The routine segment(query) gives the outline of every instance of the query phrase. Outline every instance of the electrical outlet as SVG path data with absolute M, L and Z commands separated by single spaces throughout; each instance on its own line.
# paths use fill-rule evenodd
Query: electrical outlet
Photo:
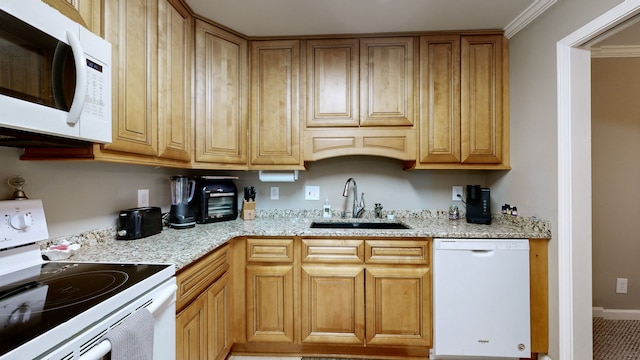
M 457 201 L 462 201 L 463 199 L 463 186 L 453 186 L 452 189 L 452 200 Z
M 138 189 L 138 207 L 148 207 L 149 205 L 149 189 Z
M 305 200 L 319 200 L 319 194 L 320 190 L 319 186 L 306 186 L 305 189 Z
M 279 198 L 279 187 L 271 187 L 270 190 L 270 199 L 273 200 L 278 200 Z
M 617 278 L 616 281 L 616 293 L 625 294 L 627 293 L 628 281 L 628 279 L 626 278 Z

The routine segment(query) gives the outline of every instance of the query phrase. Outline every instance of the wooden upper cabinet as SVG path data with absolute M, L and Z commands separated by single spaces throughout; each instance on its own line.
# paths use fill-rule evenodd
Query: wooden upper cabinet
M 157 156 L 157 121 L 158 117 L 157 108 L 158 95 L 157 86 L 157 62 L 158 45 L 157 41 L 158 25 L 158 0 L 146 0 L 136 1 L 114 0 L 105 2 L 105 39 L 112 43 L 113 105 L 113 143 L 102 145 L 103 149 L 153 156 Z
M 192 119 L 191 80 L 193 45 L 192 19 L 187 9 L 172 0 L 125 1 L 105 1 L 105 39 L 112 43 L 113 102 L 113 143 L 101 145 L 102 150 L 146 156 L 160 163 L 163 159 L 187 162 L 191 157 L 191 123 Z
M 426 35 L 420 37 L 420 136 L 418 157 L 415 169 L 458 168 L 489 169 L 509 169 L 508 68 L 508 43 L 502 34 L 485 34 L 481 35 Z
M 434 162 L 457 163 L 461 162 L 460 153 L 460 35 L 433 35 L 420 37 L 420 91 L 420 139 L 419 162 Z
M 461 115 L 462 123 L 461 141 L 462 163 L 475 163 L 490 164 L 503 162 L 503 117 L 508 116 L 503 110 L 503 97 L 507 90 L 503 89 L 503 35 L 474 35 L 461 37 Z
M 414 96 L 416 84 L 414 77 L 417 60 L 414 53 L 414 37 L 390 37 L 386 38 L 364 38 L 360 40 L 360 126 L 410 126 L 414 124 Z
M 358 39 L 307 40 L 307 118 L 306 123 L 307 127 L 322 126 L 334 127 L 359 125 L 359 43 Z
M 44 0 L 44 2 L 60 10 L 61 12 L 74 20 L 78 21 L 81 25 L 85 26 L 96 35 L 103 36 L 103 26 L 102 28 L 104 0 Z M 68 13 L 61 4 L 67 5 L 73 7 L 81 18 L 80 20 L 74 17 L 78 15 Z
M 195 74 L 196 90 L 195 161 L 200 162 L 224 164 L 234 164 L 247 167 L 247 136 L 249 93 L 248 70 L 248 41 L 242 38 L 203 21 L 196 20 L 196 69 Z
M 158 151 L 158 157 L 187 161 L 191 160 L 191 138 L 192 108 L 191 85 L 193 53 L 193 19 L 186 8 L 181 5 L 173 6 L 171 2 L 166 0 L 159 0 L 158 33 Z
M 303 105 L 299 98 L 304 98 L 304 90 L 300 83 L 300 67 L 301 61 L 300 40 L 280 40 L 276 41 L 255 41 L 251 43 L 251 136 L 251 147 L 250 168 L 253 164 L 258 168 L 303 169 L 300 147 L 300 115 L 304 114 Z

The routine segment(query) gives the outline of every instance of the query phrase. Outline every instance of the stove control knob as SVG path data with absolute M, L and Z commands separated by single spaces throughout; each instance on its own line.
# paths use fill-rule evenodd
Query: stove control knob
M 28 304 L 24 303 L 14 310 L 11 314 L 7 322 L 8 327 L 19 325 L 27 323 L 30 319 L 31 315 L 31 308 Z
M 10 222 L 11 227 L 17 230 L 25 230 L 31 226 L 32 224 L 32 218 L 31 213 L 26 213 L 24 214 L 19 214 L 11 217 Z

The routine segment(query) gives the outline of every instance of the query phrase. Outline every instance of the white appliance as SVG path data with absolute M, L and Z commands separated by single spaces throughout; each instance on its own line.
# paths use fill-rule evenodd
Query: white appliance
M 0 201 L 0 340 L 0 360 L 27 359 L 71 359 L 92 360 L 108 358 L 113 347 L 121 344 L 113 344 L 103 338 L 109 331 L 123 324 L 124 320 L 144 307 L 153 315 L 153 359 L 175 359 L 175 300 L 176 286 L 174 264 L 85 263 L 66 261 L 42 261 L 39 246 L 34 242 L 47 239 L 48 234 L 42 202 L 37 200 Z
M 434 239 L 433 250 L 434 346 L 430 357 L 436 359 L 527 358 L 531 356 L 530 345 L 529 246 L 527 239 Z
M 111 44 L 65 16 L 40 0 L 0 0 L 0 109 L 0 128 L 19 130 L 34 134 L 44 134 L 93 142 L 107 143 L 112 141 L 111 78 Z

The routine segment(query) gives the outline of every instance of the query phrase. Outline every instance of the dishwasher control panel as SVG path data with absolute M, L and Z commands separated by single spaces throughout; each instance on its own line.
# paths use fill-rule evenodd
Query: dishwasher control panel
M 435 239 L 433 245 L 435 250 L 484 250 L 488 251 L 493 250 L 529 250 L 529 243 L 528 239 Z

